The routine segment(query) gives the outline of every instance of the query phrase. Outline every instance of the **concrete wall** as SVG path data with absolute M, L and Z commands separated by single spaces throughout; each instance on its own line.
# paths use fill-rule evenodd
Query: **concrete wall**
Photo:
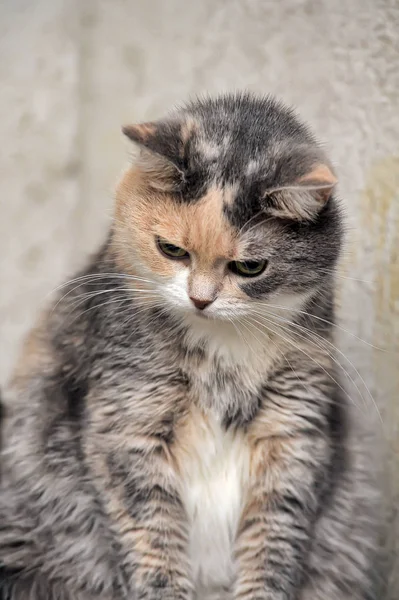
M 399 3 L 395 0 L 2 0 L 0 7 L 0 161 L 1 174 L 0 251 L 0 381 L 4 381 L 14 361 L 19 342 L 49 292 L 67 276 L 102 239 L 111 215 L 113 185 L 128 157 L 128 147 L 120 133 L 120 124 L 161 116 L 167 108 L 195 93 L 247 88 L 263 92 L 272 92 L 294 104 L 328 145 L 340 177 L 340 193 L 347 203 L 352 226 L 349 235 L 350 246 L 342 265 L 340 281 L 341 326 L 347 331 L 338 329 L 341 347 L 350 362 L 344 364 L 363 394 L 363 400 L 348 381 L 361 412 L 369 414 L 391 445 L 390 473 L 384 481 L 393 506 L 399 506 L 399 259 Z M 381 411 L 383 425 L 376 417 L 376 409 L 364 383 Z M 392 544 L 398 544 L 399 527 L 392 529 Z M 399 598 L 399 583 L 391 598 Z

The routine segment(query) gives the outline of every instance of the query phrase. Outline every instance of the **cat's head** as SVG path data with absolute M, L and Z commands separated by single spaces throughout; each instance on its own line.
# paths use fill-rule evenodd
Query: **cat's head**
M 340 249 L 342 233 L 341 216 L 332 192 L 336 182 L 331 165 L 307 128 L 299 122 L 293 112 L 271 98 L 260 99 L 247 94 L 223 96 L 194 102 L 158 122 L 127 126 L 122 131 L 140 147 L 140 156 L 123 178 L 118 188 L 114 232 L 115 250 L 120 267 L 144 280 L 137 280 L 138 298 L 144 299 L 148 290 L 147 302 L 158 302 L 166 309 L 190 319 L 235 320 L 255 313 L 261 304 L 292 309 L 299 307 L 331 277 Z

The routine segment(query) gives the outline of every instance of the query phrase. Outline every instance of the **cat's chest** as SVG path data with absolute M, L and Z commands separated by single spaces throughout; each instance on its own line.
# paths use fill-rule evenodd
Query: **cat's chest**
M 261 388 L 268 375 L 262 363 L 260 367 L 254 360 L 252 364 L 244 359 L 239 363 L 230 364 L 224 360 L 207 359 L 197 364 L 190 364 L 186 370 L 190 384 L 190 396 L 194 401 L 214 418 L 226 422 L 235 421 L 238 425 L 249 421 L 255 414 Z
M 198 409 L 193 409 L 184 425 L 178 433 L 175 452 L 182 498 L 188 516 L 190 537 L 190 555 L 194 580 L 200 597 L 207 597 L 206 590 L 228 588 L 234 576 L 233 555 L 234 543 L 249 482 L 249 448 L 244 433 L 225 430 L 214 412 L 210 411 L 206 414 Z

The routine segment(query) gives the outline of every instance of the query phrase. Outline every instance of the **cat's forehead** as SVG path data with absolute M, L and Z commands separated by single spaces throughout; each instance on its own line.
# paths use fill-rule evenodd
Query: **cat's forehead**
M 174 197 L 166 196 L 157 199 L 154 204 L 156 215 L 154 222 L 154 226 L 158 235 L 196 254 L 199 261 L 205 264 L 215 263 L 219 259 L 234 260 L 242 250 L 243 242 L 238 230 L 227 217 L 225 207 L 231 204 L 234 200 L 236 189 L 234 185 L 228 185 L 222 186 L 215 184 L 208 188 L 202 197 L 197 202 L 177 203 Z M 153 211 L 149 205 L 148 210 Z
M 203 195 L 193 202 L 181 201 L 175 194 L 161 193 L 146 186 L 145 178 L 139 168 L 134 166 L 124 174 L 117 189 L 117 198 L 116 215 L 118 222 L 126 224 L 129 228 L 140 232 L 140 239 L 144 236 L 159 237 L 196 254 L 199 261 L 206 265 L 215 264 L 218 259 L 233 260 L 242 257 L 251 242 L 243 229 L 237 226 L 229 217 L 229 212 L 234 205 L 239 191 L 237 185 L 228 183 L 223 186 L 215 182 L 207 188 Z
M 215 197 L 215 207 L 237 228 L 243 228 L 250 219 L 261 210 L 260 202 L 265 179 L 270 171 L 264 159 L 256 153 L 242 147 L 237 147 L 237 140 L 231 139 L 230 131 L 213 138 L 205 133 L 203 128 L 198 128 L 196 136 L 192 138 L 188 161 L 186 182 L 179 196 L 179 201 L 190 204 L 198 202 L 202 204 L 205 197 Z

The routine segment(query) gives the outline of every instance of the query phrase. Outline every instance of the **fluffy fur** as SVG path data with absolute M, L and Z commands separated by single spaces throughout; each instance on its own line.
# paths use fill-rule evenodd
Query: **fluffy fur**
M 372 597 L 372 567 L 376 552 L 377 498 L 369 459 L 351 419 L 350 402 L 341 384 L 334 343 L 334 271 L 342 240 L 342 214 L 334 195 L 336 179 L 330 163 L 310 133 L 291 111 L 271 98 L 261 99 L 248 95 L 229 95 L 190 103 L 160 122 L 124 127 L 124 131 L 141 149 L 140 156 L 118 185 L 114 220 L 108 239 L 82 274 L 67 283 L 28 340 L 5 398 L 2 494 L 0 501 L 0 590 L 10 600 L 159 600 L 219 599 L 252 600 L 363 600 Z M 234 269 L 237 262 L 267 262 L 264 272 L 253 278 L 240 276 Z M 159 239 L 187 251 L 182 260 L 173 260 L 161 253 Z

